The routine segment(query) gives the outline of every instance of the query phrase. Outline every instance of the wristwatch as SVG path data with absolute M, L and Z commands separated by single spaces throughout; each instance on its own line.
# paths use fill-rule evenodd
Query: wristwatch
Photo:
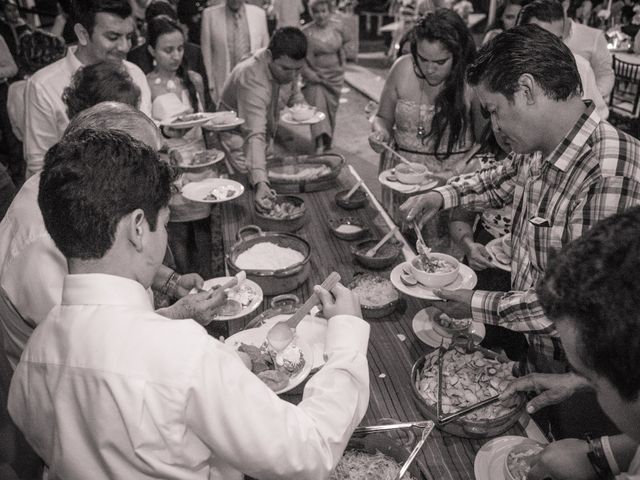
M 589 451 L 587 452 L 587 456 L 591 464 L 599 479 L 604 480 L 616 480 L 613 474 L 603 448 L 601 438 L 594 438 L 587 434 L 586 439 L 589 445 Z

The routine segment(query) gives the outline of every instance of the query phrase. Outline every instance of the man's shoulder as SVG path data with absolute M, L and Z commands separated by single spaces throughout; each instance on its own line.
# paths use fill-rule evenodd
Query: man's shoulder
M 217 5 L 206 7 L 202 12 L 202 14 L 203 18 L 207 17 L 216 18 L 223 13 L 225 7 L 225 3 Z
M 42 68 L 36 72 L 29 78 L 28 82 L 46 88 L 53 88 L 57 85 L 61 85 L 59 81 L 51 81 L 59 79 L 61 72 L 71 76 L 73 72 L 70 71 L 68 67 L 68 60 L 66 56 Z
M 586 36 L 594 38 L 601 36 L 599 35 L 604 35 L 603 31 L 574 21 L 571 27 L 578 33 L 582 36 Z
M 619 130 L 606 121 L 601 120 L 591 136 L 589 144 L 594 160 L 598 165 L 602 176 L 608 177 L 615 176 L 624 176 L 640 182 L 640 141 L 628 134 Z
M 130 75 L 136 82 L 141 81 L 147 82 L 145 74 L 140 67 L 133 63 L 127 60 L 124 60 L 123 63 Z

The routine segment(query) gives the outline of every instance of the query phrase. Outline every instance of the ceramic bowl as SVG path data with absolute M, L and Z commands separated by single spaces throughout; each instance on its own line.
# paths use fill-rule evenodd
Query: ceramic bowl
M 544 445 L 532 439 L 524 439 L 523 441 L 511 449 L 504 459 L 504 475 L 506 480 L 522 480 L 526 479 L 526 473 L 519 470 L 523 466 L 521 462 L 515 463 L 513 459 L 513 455 L 520 455 L 530 453 L 532 454 L 541 448 L 544 448 Z
M 364 207 L 368 202 L 368 197 L 366 193 L 361 190 L 357 190 L 349 199 L 344 199 L 349 190 L 344 190 L 339 192 L 335 196 L 335 200 L 338 206 L 346 210 L 352 210 Z
M 420 260 L 419 256 L 414 257 L 410 263 L 411 272 L 416 280 L 423 285 L 429 288 L 436 288 L 443 287 L 453 282 L 458 276 L 460 266 L 458 260 L 448 254 L 430 252 L 428 258 L 442 260 L 448 263 L 454 267 L 452 271 L 430 273 L 423 270 L 420 266 Z
M 302 104 L 298 104 L 290 108 L 291 114 L 293 119 L 297 122 L 310 120 L 315 114 L 315 109 L 310 106 Z
M 443 319 L 440 317 L 444 314 L 441 312 L 434 315 L 433 320 L 433 327 L 434 331 L 444 337 L 451 337 L 457 334 L 462 332 L 466 332 L 469 328 L 471 322 L 471 318 L 465 319 L 460 319 L 467 322 L 465 324 L 456 326 L 443 323 Z M 464 323 L 463 321 L 458 323 Z
M 351 250 L 354 257 L 358 262 L 367 268 L 372 269 L 383 269 L 392 265 L 401 253 L 401 247 L 400 243 L 393 239 L 389 240 L 386 244 L 380 247 L 374 256 L 370 257 L 366 256 L 366 252 L 371 248 L 377 244 L 380 239 L 371 239 L 363 240 L 352 246 Z
M 427 167 L 418 163 L 412 163 L 411 166 L 402 163 L 395 166 L 395 175 L 398 181 L 405 184 L 419 184 L 423 182 L 429 173 Z
M 343 217 L 341 218 L 332 218 L 328 220 L 331 231 L 337 238 L 350 241 L 360 239 L 368 232 L 368 228 L 358 219 L 354 217 Z

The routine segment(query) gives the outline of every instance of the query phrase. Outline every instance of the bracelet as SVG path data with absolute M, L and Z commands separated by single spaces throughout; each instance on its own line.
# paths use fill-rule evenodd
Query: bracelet
M 586 434 L 587 440 L 589 447 L 589 451 L 587 456 L 598 478 L 602 480 L 614 480 L 613 474 L 606 457 L 602 444 L 601 438 L 593 438 Z
M 621 472 L 612 450 L 610 443 L 609 436 L 601 436 L 601 442 L 606 459 L 609 466 L 614 476 L 620 474 Z
M 161 293 L 170 297 L 174 297 L 177 289 L 178 282 L 181 276 L 175 271 L 173 271 L 166 281 L 164 285 L 161 290 Z

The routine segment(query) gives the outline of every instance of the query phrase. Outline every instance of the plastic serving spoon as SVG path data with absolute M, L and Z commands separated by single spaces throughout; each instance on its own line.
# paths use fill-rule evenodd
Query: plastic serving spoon
M 365 254 L 365 256 L 369 257 L 373 257 L 382 246 L 387 243 L 390 238 L 394 235 L 396 230 L 397 230 L 397 227 L 395 227 L 390 231 L 374 246 L 368 250 Z
M 319 297 L 314 292 L 301 307 L 287 320 L 278 323 L 269 330 L 266 337 L 269 344 L 275 350 L 277 355 L 291 343 L 294 337 L 294 332 L 297 325 L 311 310 L 315 306 L 321 303 Z M 329 290 L 333 289 L 340 280 L 340 275 L 336 272 L 332 272 L 324 281 L 321 285 L 324 289 Z
M 353 186 L 343 198 L 345 199 L 343 200 L 349 200 L 360 186 L 362 185 L 362 180 L 360 180 Z

